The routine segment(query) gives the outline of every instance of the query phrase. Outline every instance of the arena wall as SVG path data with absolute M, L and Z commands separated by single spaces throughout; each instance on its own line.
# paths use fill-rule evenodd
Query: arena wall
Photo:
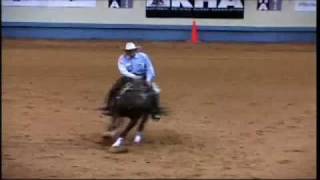
M 9 38 L 29 38 L 52 39 L 99 39 L 122 40 L 175 41 L 185 41 L 190 39 L 192 21 L 195 20 L 199 26 L 200 34 L 200 40 L 206 42 L 312 42 L 316 42 L 316 11 L 312 12 L 294 11 L 295 0 L 283 0 L 281 11 L 257 11 L 257 0 L 245 0 L 244 15 L 244 19 L 206 19 L 200 18 L 196 19 L 192 18 L 146 18 L 145 5 L 147 0 L 134 0 L 133 8 L 107 8 L 107 0 L 97 0 L 96 7 L 78 8 L 36 7 L 16 7 L 2 6 L 2 36 Z

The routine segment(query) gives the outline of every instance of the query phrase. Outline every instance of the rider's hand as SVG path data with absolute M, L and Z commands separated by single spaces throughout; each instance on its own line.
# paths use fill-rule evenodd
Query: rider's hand
M 136 75 L 132 78 L 135 79 L 142 79 L 144 77 Z

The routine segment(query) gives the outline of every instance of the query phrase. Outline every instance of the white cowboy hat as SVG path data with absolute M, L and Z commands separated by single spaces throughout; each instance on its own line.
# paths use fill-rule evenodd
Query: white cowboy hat
M 141 47 L 137 46 L 132 42 L 127 42 L 125 46 L 124 50 L 135 50 Z

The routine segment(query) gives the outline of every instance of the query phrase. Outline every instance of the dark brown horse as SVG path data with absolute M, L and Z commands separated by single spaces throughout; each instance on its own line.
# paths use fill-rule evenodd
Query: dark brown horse
M 110 149 L 114 152 L 118 152 L 124 150 L 124 141 L 127 135 L 133 127 L 139 123 L 134 141 L 136 143 L 141 143 L 143 134 L 144 126 L 146 122 L 152 113 L 154 108 L 155 94 L 151 87 L 147 86 L 144 80 L 134 80 L 132 79 L 125 84 L 117 93 L 113 106 L 109 114 L 111 114 L 111 123 L 107 130 L 114 133 L 121 123 L 121 118 L 129 118 L 129 122 L 125 128 L 125 129 L 121 131 L 117 137 L 116 142 L 115 141 Z M 160 113 L 165 114 L 164 108 L 160 108 Z M 103 112 L 105 110 L 102 108 Z

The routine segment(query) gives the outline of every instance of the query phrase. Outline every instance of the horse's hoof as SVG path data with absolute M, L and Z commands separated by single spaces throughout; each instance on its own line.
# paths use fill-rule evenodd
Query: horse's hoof
M 135 136 L 133 143 L 136 145 L 138 145 L 142 144 L 142 140 L 143 142 L 142 137 L 143 136 Z
M 113 147 L 112 145 L 109 149 L 109 152 L 114 153 L 124 153 L 128 152 L 128 149 L 124 146 L 119 146 Z

